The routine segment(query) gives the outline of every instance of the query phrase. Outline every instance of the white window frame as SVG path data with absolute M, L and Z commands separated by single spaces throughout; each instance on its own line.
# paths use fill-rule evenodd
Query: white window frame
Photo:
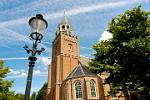
M 82 86 L 82 82 L 80 80 L 76 80 L 74 83 L 74 88 L 75 94 L 74 92 L 75 95 L 76 100 L 77 99 L 81 99 L 83 97 Z M 80 84 L 77 88 L 79 88 L 78 92 L 76 89 L 76 85 L 78 81 Z M 81 96 L 80 97 L 80 95 L 81 95 Z

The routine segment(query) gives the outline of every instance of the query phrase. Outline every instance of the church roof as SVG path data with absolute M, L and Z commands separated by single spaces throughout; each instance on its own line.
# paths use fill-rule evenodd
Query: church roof
M 69 23 L 66 16 L 64 16 L 60 24 L 69 24 Z
M 90 63 L 90 58 L 82 56 L 80 56 L 80 61 L 82 64 L 83 65 L 88 66 L 89 61 Z
M 72 78 L 84 76 L 97 76 L 97 75 L 91 72 L 87 67 L 87 66 L 80 64 L 76 67 L 75 67 L 73 71 L 71 72 L 67 78 L 67 79 Z

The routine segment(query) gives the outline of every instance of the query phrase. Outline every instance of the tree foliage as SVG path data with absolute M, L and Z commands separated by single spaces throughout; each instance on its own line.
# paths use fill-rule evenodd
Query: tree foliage
M 1 59 L 0 62 L 0 100 L 23 100 L 24 99 L 24 95 L 19 93 L 15 94 L 14 91 L 10 91 L 10 89 L 13 85 L 13 81 L 9 80 L 7 80 L 5 79 L 7 75 L 10 71 L 9 72 L 9 67 L 3 68 L 3 65 L 4 63 Z
M 14 95 L 14 100 L 24 100 L 24 94 L 18 93 Z M 12 100 L 12 99 L 11 98 L 11 100 Z
M 48 83 L 45 83 L 42 87 L 36 94 L 36 92 L 32 92 L 34 93 L 32 94 L 30 99 L 33 100 L 45 100 L 47 87 Z
M 149 15 L 150 13 L 145 11 L 141 10 L 141 6 L 137 6 L 139 7 L 136 7 L 131 10 L 126 11 L 125 13 L 121 14 L 114 18 L 112 20 L 109 24 L 108 29 L 109 32 L 112 33 L 112 38 L 108 40 L 104 40 L 99 43 L 94 45 L 93 47 L 96 52 L 94 55 L 95 57 L 90 63 L 90 69 L 95 72 L 98 73 L 106 72 L 110 73 L 109 77 L 106 79 L 106 83 L 113 84 L 117 88 L 115 89 L 121 90 L 128 95 L 128 91 L 130 93 L 144 90 L 149 91 L 150 89 L 150 37 L 150 20 Z
M 4 65 L 3 61 L 0 60 L 0 100 L 11 100 L 11 96 L 12 97 L 14 93 L 8 89 L 10 89 L 11 86 L 12 88 L 12 84 L 13 82 L 8 80 L 4 80 L 4 78 L 5 78 L 7 73 L 9 73 L 9 68 L 8 67 L 4 68 L 3 67 L 3 63 Z
M 30 100 L 36 100 L 37 93 L 35 92 L 33 92 L 30 98 Z

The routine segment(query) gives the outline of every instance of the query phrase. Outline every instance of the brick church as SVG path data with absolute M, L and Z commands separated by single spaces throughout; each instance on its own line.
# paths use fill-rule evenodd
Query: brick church
M 51 66 L 49 66 L 48 73 L 48 86 L 46 100 L 104 100 L 106 99 L 106 95 L 108 95 L 109 86 L 107 86 L 103 84 L 103 80 L 100 76 L 93 73 L 87 68 L 88 64 L 85 64 L 85 63 L 80 56 L 80 52 L 79 48 L 78 37 L 73 34 L 72 32 L 72 28 L 65 16 L 58 26 L 58 28 L 56 32 L 56 36 L 52 44 L 52 59 Z

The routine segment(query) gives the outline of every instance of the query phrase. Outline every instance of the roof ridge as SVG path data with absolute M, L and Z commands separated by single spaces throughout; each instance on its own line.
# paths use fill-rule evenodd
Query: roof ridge
M 84 67 L 80 66 L 80 69 L 84 76 L 85 75 L 86 75 L 84 71 L 83 72 L 83 68 Z
M 95 74 L 90 71 L 87 67 L 88 66 L 82 65 L 80 62 L 71 72 L 66 79 L 75 78 L 76 77 L 83 76 L 81 77 L 86 76 L 95 76 Z
M 78 67 L 77 65 L 69 74 L 67 78 L 73 75 L 76 71 Z

